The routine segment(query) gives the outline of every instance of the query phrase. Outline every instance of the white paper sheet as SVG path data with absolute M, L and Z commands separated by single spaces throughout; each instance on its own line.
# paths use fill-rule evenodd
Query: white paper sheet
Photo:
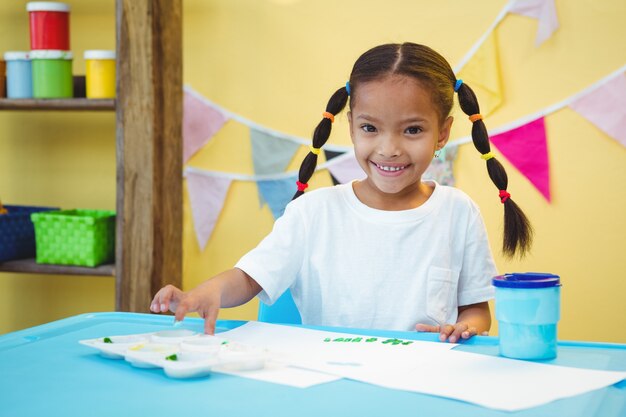
M 626 378 L 626 372 L 599 371 L 551 365 L 451 350 L 454 345 L 446 343 L 418 342 L 407 345 L 382 344 L 382 337 L 376 343 L 356 342 L 324 342 L 325 338 L 351 337 L 356 336 L 263 323 L 250 322 L 245 325 L 219 335 L 239 342 L 264 347 L 276 352 L 281 352 L 291 365 L 322 372 L 390 388 L 418 392 L 460 400 L 499 410 L 516 411 L 541 405 L 559 399 L 578 395 L 614 384 Z
M 342 377 L 326 373 L 323 373 L 307 369 L 291 367 L 282 363 L 272 361 L 267 363 L 265 368 L 257 371 L 229 371 L 218 368 L 214 370 L 216 372 L 248 378 L 262 381 L 291 386 L 298 388 L 308 388 L 312 386 L 342 379 Z
M 446 343 L 419 341 L 404 341 L 410 344 L 402 344 L 382 343 L 392 338 L 386 337 L 376 337 L 309 329 L 293 326 L 278 325 L 252 321 L 231 330 L 219 333 L 219 336 L 233 341 L 266 348 L 274 352 L 279 352 L 300 357 L 311 355 L 318 357 L 329 355 L 339 355 L 348 356 L 352 354 L 369 356 L 367 352 L 392 352 L 396 354 L 403 352 L 415 353 L 426 350 L 449 350 L 458 345 L 453 343 Z M 333 340 L 340 339 L 352 339 L 347 342 L 338 342 Z M 377 340 L 368 342 L 372 338 Z M 327 338 L 332 340 L 326 343 Z

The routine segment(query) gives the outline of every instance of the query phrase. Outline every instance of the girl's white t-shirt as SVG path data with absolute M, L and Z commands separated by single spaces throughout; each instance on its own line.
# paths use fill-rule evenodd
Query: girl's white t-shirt
M 284 215 L 275 222 L 272 232 L 254 249 L 242 257 L 235 266 L 250 275 L 264 289 L 258 297 L 267 304 L 273 304 L 289 287 L 304 324 L 313 325 L 400 330 L 414 330 L 416 323 L 436 324 L 455 323 L 458 315 L 457 307 L 490 300 L 494 293 L 490 279 L 497 274 L 483 221 L 477 206 L 466 194 L 455 188 L 440 185 L 433 182 L 434 192 L 424 204 L 414 209 L 399 211 L 386 211 L 370 208 L 358 200 L 350 183 L 308 192 L 287 205 Z

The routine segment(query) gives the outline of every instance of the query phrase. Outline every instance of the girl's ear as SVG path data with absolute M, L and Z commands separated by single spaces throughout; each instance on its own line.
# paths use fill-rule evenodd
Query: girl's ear
M 347 116 L 349 123 L 350 136 L 353 143 L 354 143 L 353 130 L 353 123 L 351 111 L 347 111 Z
M 452 116 L 448 116 L 441 126 L 439 133 L 439 136 L 437 144 L 437 149 L 442 149 L 446 144 L 448 142 L 452 124 L 454 119 Z

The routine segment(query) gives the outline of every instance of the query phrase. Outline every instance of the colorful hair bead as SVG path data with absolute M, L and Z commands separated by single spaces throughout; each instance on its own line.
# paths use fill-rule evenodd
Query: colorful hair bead
M 301 183 L 300 181 L 296 181 L 297 189 L 299 191 L 300 191 L 304 192 L 308 185 L 307 183 Z
M 477 113 L 469 116 L 469 120 L 473 123 L 479 120 L 482 120 L 483 118 L 483 116 L 482 115 Z
M 463 80 L 461 79 L 457 79 L 455 83 L 454 90 L 456 92 L 458 92 L 460 88 L 463 83 Z
M 316 148 L 312 146 L 309 147 L 311 153 L 316 154 L 314 155 L 319 155 L 321 150 L 321 148 Z
M 334 115 L 331 113 L 326 111 L 322 113 L 323 118 L 326 118 L 330 120 L 332 124 L 334 121 Z
M 487 161 L 495 157 L 495 154 L 493 152 L 489 152 L 481 155 L 481 159 Z
M 507 199 L 508 199 L 512 196 L 505 190 L 499 190 L 499 196 L 501 200 L 501 203 L 505 203 Z

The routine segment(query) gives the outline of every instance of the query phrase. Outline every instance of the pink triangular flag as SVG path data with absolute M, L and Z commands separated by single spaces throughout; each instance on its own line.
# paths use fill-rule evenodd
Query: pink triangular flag
M 604 132 L 620 142 L 624 146 L 626 146 L 626 75 L 621 74 L 593 91 L 573 101 L 569 106 L 575 111 L 595 125 Z
M 353 154 L 352 156 L 345 158 L 337 158 L 331 162 L 329 162 L 327 167 L 333 177 L 340 183 L 346 183 L 356 179 L 358 180 L 363 179 L 367 176 L 359 165 Z
M 232 180 L 231 178 L 212 177 L 187 171 L 186 176 L 196 237 L 201 250 L 203 251 L 211 235 L 224 204 L 226 196 Z
M 544 116 L 527 124 L 500 134 L 490 137 L 491 141 L 498 149 L 541 193 L 545 197 L 547 201 L 551 200 L 550 190 L 549 167 Z
M 183 140 L 183 162 L 185 163 L 213 137 L 218 132 L 228 119 L 223 113 L 209 105 L 200 98 L 188 91 L 185 91 L 183 105 L 183 124 L 182 128 Z
M 535 44 L 538 46 L 551 37 L 554 31 L 558 30 L 559 24 L 554 0 L 516 0 L 512 5 L 509 11 L 512 13 L 518 14 L 537 19 L 539 20 Z

